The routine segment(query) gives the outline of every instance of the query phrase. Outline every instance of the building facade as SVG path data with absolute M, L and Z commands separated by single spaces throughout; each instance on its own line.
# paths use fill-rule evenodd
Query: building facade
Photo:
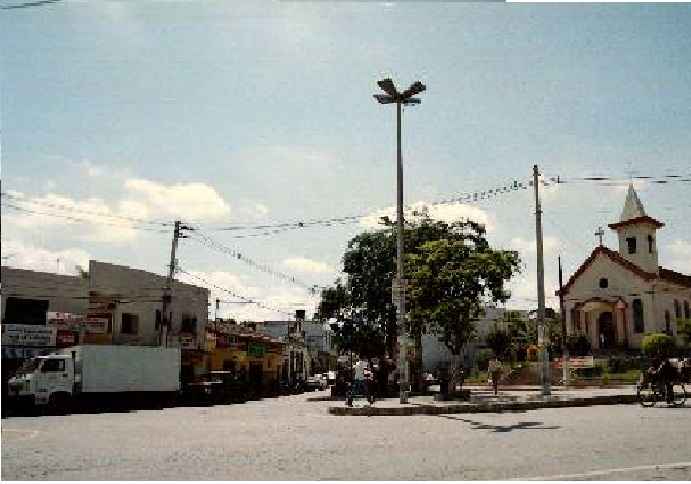
M 567 322 L 567 333 L 587 336 L 594 350 L 639 349 L 645 333 L 662 332 L 677 338 L 677 321 L 691 318 L 691 276 L 658 266 L 657 230 L 665 227 L 663 223 L 647 215 L 638 195 L 631 184 L 628 190 L 623 210 L 619 221 L 608 225 L 610 229 L 616 231 L 618 238 L 618 251 L 599 244 L 568 281 L 562 291 Z
M 171 325 L 164 341 L 161 336 L 162 304 L 167 278 L 149 272 L 92 260 L 89 264 L 89 271 L 76 276 L 60 275 L 6 267 L 2 267 L 2 345 L 3 367 L 13 368 L 24 359 L 62 347 L 78 344 L 153 345 L 163 344 L 181 348 L 183 356 L 183 372 L 188 373 L 202 372 L 203 367 L 203 352 L 206 345 L 205 325 L 207 321 L 208 289 L 174 281 L 169 306 Z
M 461 357 L 464 367 L 471 368 L 475 366 L 478 352 L 487 347 L 486 342 L 487 336 L 495 327 L 500 330 L 508 331 L 509 320 L 522 319 L 530 324 L 528 311 L 522 310 L 515 310 L 493 307 L 485 307 L 483 317 L 475 322 L 475 338 L 464 347 Z M 448 367 L 452 360 L 452 352 L 433 334 L 423 334 L 422 339 L 422 360 L 424 372 L 432 372 L 439 367 Z

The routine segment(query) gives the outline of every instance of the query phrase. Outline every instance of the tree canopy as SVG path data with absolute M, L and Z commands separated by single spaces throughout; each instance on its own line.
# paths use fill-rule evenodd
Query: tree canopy
M 503 284 L 518 270 L 519 260 L 516 252 L 490 249 L 483 225 L 468 221 L 449 223 L 432 219 L 424 213 L 406 222 L 404 234 L 405 274 L 409 281 L 409 331 L 418 332 L 430 328 L 456 355 L 472 335 L 472 322 L 480 316 L 483 305 L 490 300 L 505 301 L 509 296 Z M 361 233 L 349 241 L 343 260 L 343 271 L 347 276 L 347 282 L 337 281 L 333 287 L 323 290 L 319 311 L 322 319 L 335 318 L 340 322 L 335 326 L 339 348 L 368 353 L 385 350 L 392 356 L 396 338 L 396 310 L 392 302 L 391 288 L 395 273 L 396 237 L 392 229 Z
M 520 260 L 517 252 L 492 249 L 486 239 L 484 226 L 471 221 L 459 221 L 448 225 L 449 237 L 423 243 L 417 252 L 408 257 L 412 290 L 410 319 L 413 324 L 422 325 L 434 332 L 454 355 L 458 355 L 474 335 L 474 324 L 483 314 L 485 305 L 491 302 L 505 302 L 510 296 L 504 285 L 519 270 Z

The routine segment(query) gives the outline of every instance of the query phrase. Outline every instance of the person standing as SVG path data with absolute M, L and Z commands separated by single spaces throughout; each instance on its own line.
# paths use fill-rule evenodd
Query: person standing
M 360 358 L 354 366 L 354 373 L 352 395 L 365 395 L 365 372 L 368 368 L 368 365 L 366 361 Z

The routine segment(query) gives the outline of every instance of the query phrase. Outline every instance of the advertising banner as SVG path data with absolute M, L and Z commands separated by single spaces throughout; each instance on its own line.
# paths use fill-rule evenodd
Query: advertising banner
M 52 347 L 56 345 L 56 340 L 57 328 L 48 326 L 3 324 L 2 327 L 2 345 L 7 346 L 48 347 Z
M 76 345 L 77 341 L 77 334 L 73 331 L 66 330 L 62 330 L 58 329 L 56 337 L 56 346 L 61 347 L 67 347 Z
M 88 333 L 96 334 L 105 333 L 109 321 L 107 317 L 76 314 L 72 313 L 56 312 L 47 312 L 46 317 L 47 325 L 62 330 L 74 331 L 78 332 L 83 329 Z

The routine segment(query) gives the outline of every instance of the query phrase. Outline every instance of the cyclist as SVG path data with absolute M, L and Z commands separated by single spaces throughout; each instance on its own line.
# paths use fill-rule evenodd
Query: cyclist
M 666 398 L 666 403 L 670 404 L 673 403 L 674 394 L 673 383 L 677 375 L 677 371 L 668 358 L 664 358 L 660 359 L 656 359 L 653 366 L 647 371 L 652 378 L 652 381 L 656 383 L 660 388 L 664 387 Z

